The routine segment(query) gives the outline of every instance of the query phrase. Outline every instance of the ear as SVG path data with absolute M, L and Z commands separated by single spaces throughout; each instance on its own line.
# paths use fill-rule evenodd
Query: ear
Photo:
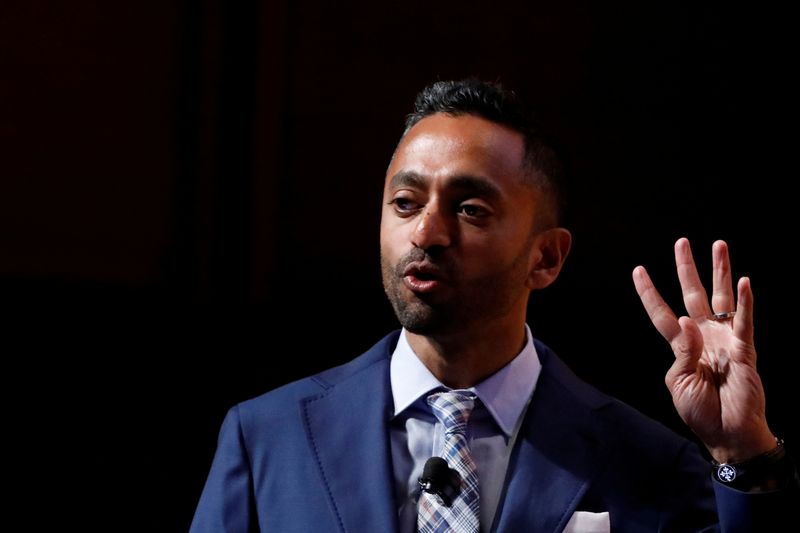
M 564 228 L 557 227 L 539 232 L 534 238 L 531 248 L 530 263 L 527 285 L 531 290 L 545 288 L 554 282 L 558 276 L 570 250 L 572 237 L 569 231 Z

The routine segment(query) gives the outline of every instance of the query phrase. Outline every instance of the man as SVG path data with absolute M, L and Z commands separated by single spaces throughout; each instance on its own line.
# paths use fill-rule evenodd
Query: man
M 685 239 L 678 240 L 674 251 L 689 316 L 678 319 L 664 303 L 643 268 L 634 270 L 634 283 L 655 326 L 670 343 L 677 357 L 666 379 L 678 411 L 722 466 L 713 482 L 710 467 L 693 444 L 577 379 L 546 346 L 533 339 L 524 319 L 530 293 L 555 282 L 570 249 L 571 233 L 558 226 L 558 160 L 511 95 L 496 85 L 472 81 L 435 83 L 421 93 L 387 171 L 381 226 L 381 264 L 385 290 L 403 327 L 348 364 L 291 384 L 232 408 L 223 424 L 217 453 L 191 531 L 371 531 L 408 533 L 414 531 L 649 531 L 750 530 L 777 516 L 798 493 L 792 464 L 765 421 L 763 391 L 755 366 L 751 291 L 748 279 L 739 280 L 735 304 L 726 244 L 715 243 L 713 294 L 710 306 Z

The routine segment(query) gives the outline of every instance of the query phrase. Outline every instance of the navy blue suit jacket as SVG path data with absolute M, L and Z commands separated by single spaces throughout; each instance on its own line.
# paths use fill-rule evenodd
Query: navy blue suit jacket
M 211 532 L 397 532 L 397 519 L 389 438 L 389 421 L 393 411 L 388 364 L 399 334 L 395 331 L 350 363 L 290 384 L 231 408 L 223 424 L 218 448 L 191 527 L 192 533 Z M 709 467 L 696 446 L 659 424 L 581 381 L 545 346 L 537 341 L 536 347 L 543 369 L 512 455 L 504 489 L 492 530 L 499 532 L 561 532 L 575 510 L 609 511 L 612 531 L 750 531 L 749 523 L 772 515 L 785 504 L 779 493 L 751 495 L 711 482 Z

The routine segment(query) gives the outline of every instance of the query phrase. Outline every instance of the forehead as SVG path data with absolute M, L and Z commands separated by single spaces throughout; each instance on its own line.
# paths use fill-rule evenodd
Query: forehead
M 473 176 L 494 181 L 500 186 L 521 184 L 523 176 L 524 143 L 522 135 L 510 129 L 479 117 L 470 115 L 454 116 L 439 113 L 423 119 L 408 131 L 399 144 L 387 172 L 386 186 L 391 184 L 391 179 L 399 173 L 413 173 L 431 180 L 447 179 L 457 176 Z

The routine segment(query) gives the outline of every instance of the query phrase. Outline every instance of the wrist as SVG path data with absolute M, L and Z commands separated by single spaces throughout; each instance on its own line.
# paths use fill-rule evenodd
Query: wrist
M 786 453 L 783 440 L 776 438 L 772 448 L 756 456 L 743 461 L 735 462 L 718 462 L 712 459 L 712 476 L 717 482 L 741 491 L 756 492 L 782 489 L 787 484 L 787 480 L 793 479 L 796 475 L 794 465 Z
M 769 429 L 756 432 L 745 432 L 741 438 L 728 439 L 725 445 L 715 446 L 706 446 L 713 461 L 721 464 L 726 463 L 743 463 L 758 457 L 775 449 L 779 439 L 773 435 Z

